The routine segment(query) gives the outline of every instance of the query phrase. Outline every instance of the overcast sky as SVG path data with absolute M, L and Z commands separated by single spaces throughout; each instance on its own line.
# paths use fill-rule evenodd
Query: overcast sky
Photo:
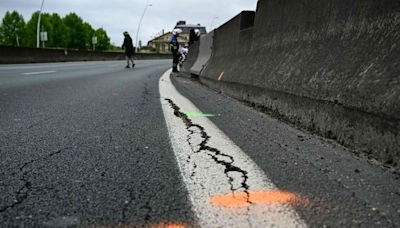
M 219 26 L 233 17 L 243 10 L 255 10 L 257 0 L 162 0 L 148 0 L 152 6 L 148 8 L 142 23 L 139 35 L 144 44 L 163 30 L 170 31 L 175 25 L 177 21 L 184 20 L 191 24 L 200 24 L 206 27 L 209 32 L 211 26 L 214 28 Z M 129 31 L 134 39 L 140 18 L 144 10 L 147 0 L 45 0 L 43 11 L 51 13 L 55 12 L 63 16 L 71 12 L 77 13 L 82 19 L 90 24 L 96 29 L 101 27 L 105 29 L 111 38 L 112 43 L 119 45 L 122 41 L 122 31 Z M 42 0 L 0 0 L 0 18 L 2 19 L 7 11 L 16 10 L 24 16 L 25 21 L 29 20 L 33 12 L 39 10 Z

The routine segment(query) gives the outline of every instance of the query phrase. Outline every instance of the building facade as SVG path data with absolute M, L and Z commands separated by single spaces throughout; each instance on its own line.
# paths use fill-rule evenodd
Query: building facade
M 172 32 L 168 32 L 166 33 L 161 35 L 149 41 L 147 45 L 146 51 L 150 52 L 163 53 L 170 53 L 170 43 L 172 36 Z M 205 27 L 198 24 L 199 25 L 189 25 L 184 21 L 179 21 L 176 25 L 174 29 L 178 29 L 178 28 L 182 30 L 182 32 L 178 38 L 178 42 L 179 42 L 181 46 L 183 46 L 189 42 L 190 30 L 193 29 L 199 29 L 202 35 L 206 33 L 206 29 Z

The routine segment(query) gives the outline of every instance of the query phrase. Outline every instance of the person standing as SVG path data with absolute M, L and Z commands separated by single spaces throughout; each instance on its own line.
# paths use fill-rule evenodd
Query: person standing
M 175 29 L 174 28 L 172 37 L 171 39 L 170 46 L 172 54 L 173 60 L 173 72 L 179 72 L 178 69 L 179 60 L 180 56 L 179 47 L 180 47 L 178 39 L 179 35 L 182 31 L 181 29 Z
M 196 36 L 195 29 L 190 29 L 189 40 L 188 45 L 190 46 L 195 42 L 196 38 Z
M 195 41 L 199 41 L 200 40 L 201 32 L 199 29 L 195 29 Z
M 122 46 L 122 49 L 125 49 L 125 54 L 127 62 L 127 64 L 126 68 L 130 68 L 130 61 L 132 64 L 132 68 L 136 67 L 133 59 L 134 49 L 132 38 L 130 37 L 129 33 L 125 31 L 123 34 L 124 36 L 124 42 Z

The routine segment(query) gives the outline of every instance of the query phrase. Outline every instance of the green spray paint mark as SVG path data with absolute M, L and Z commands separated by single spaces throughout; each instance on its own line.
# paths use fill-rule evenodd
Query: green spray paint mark
M 201 113 L 193 112 L 185 112 L 185 114 L 189 117 L 213 117 L 216 115 L 210 114 Z

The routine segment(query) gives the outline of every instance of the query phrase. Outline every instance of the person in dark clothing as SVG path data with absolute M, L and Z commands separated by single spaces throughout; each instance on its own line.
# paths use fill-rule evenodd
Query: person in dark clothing
M 189 36 L 189 40 L 188 44 L 190 47 L 193 43 L 194 45 L 194 42 L 199 41 L 200 37 L 200 30 L 198 29 L 191 29 L 190 32 Z
M 196 36 L 195 41 L 199 41 L 200 40 L 201 32 L 199 29 L 195 29 L 195 34 Z
M 173 35 L 171 39 L 170 46 L 173 57 L 173 72 L 179 72 L 178 69 L 178 67 L 180 55 L 179 49 L 180 47 L 178 40 L 179 34 L 183 31 L 179 29 L 175 29 L 174 31 L 173 29 Z
M 196 38 L 195 30 L 194 29 L 190 29 L 189 40 L 188 45 L 190 46 L 195 42 Z
M 122 46 L 122 49 L 125 49 L 125 53 L 127 61 L 127 65 L 126 68 L 130 68 L 130 61 L 132 64 L 132 68 L 136 67 L 135 66 L 135 64 L 132 55 L 133 57 L 134 52 L 134 48 L 132 39 L 129 34 L 128 32 L 124 32 L 123 34 L 125 38 L 124 37 L 124 42 Z

